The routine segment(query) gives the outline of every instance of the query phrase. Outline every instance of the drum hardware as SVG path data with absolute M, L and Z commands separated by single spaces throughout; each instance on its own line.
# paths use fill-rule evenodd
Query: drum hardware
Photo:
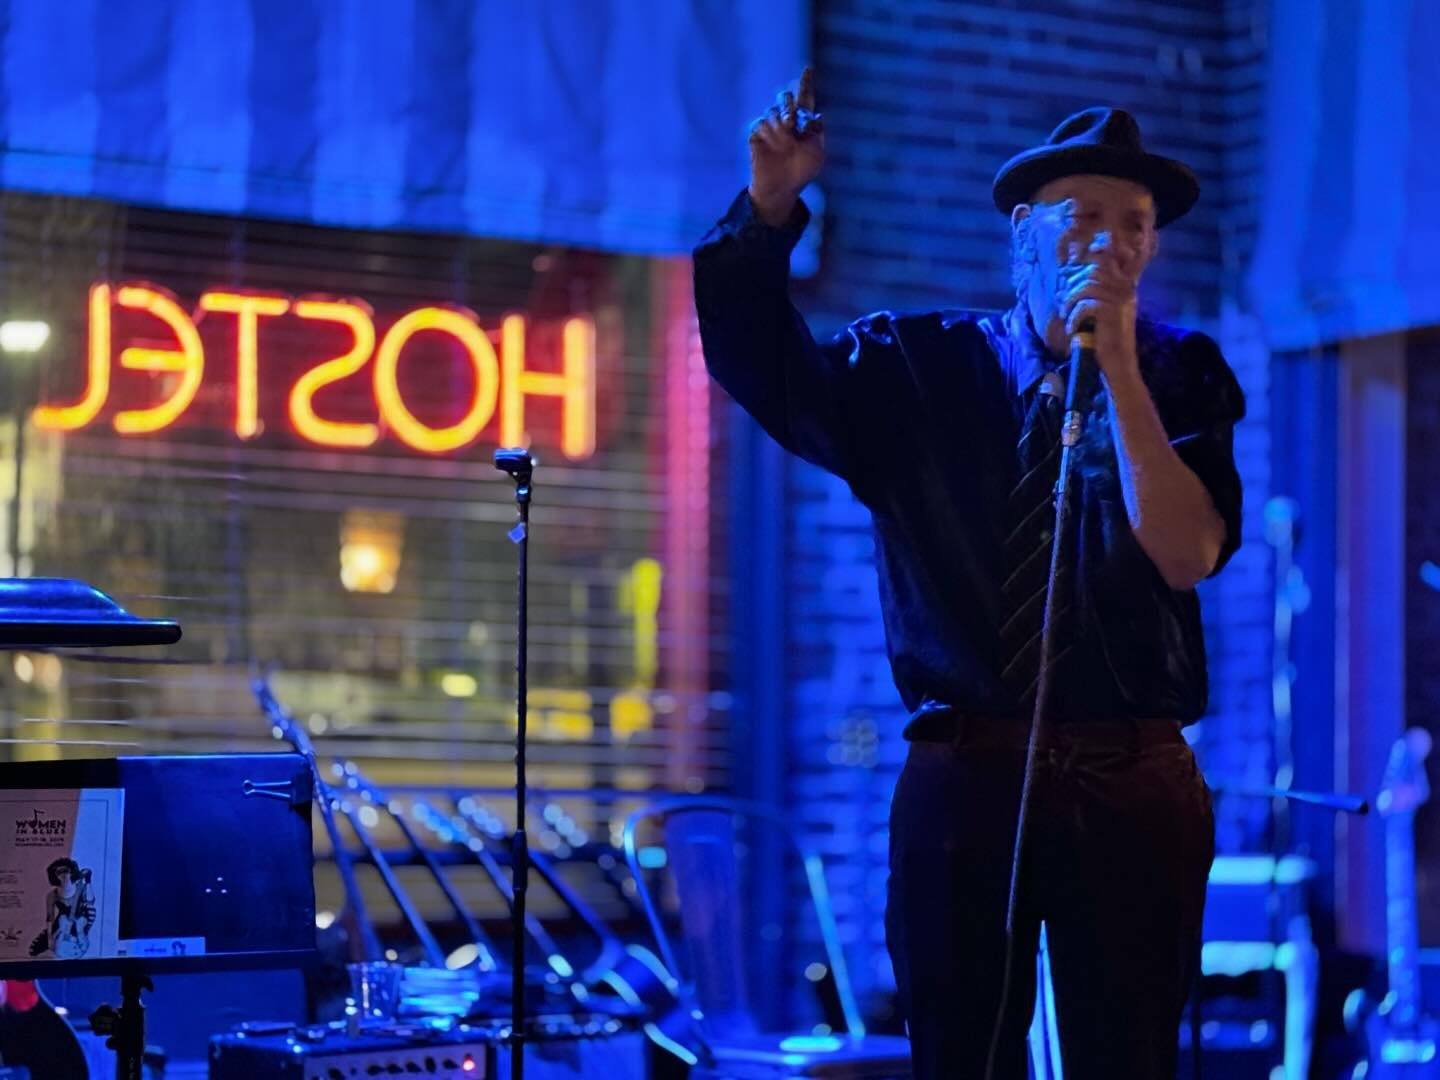
M 482 978 L 501 969 L 485 930 L 473 916 L 449 872 L 456 866 L 478 866 L 517 922 L 521 919 L 506 868 L 510 849 L 505 829 L 478 792 L 426 790 L 398 795 L 371 781 L 354 761 L 336 761 L 326 770 L 316 764 L 316 775 L 328 772 L 335 782 L 320 780 L 321 805 L 345 820 L 360 842 L 360 855 L 338 839 L 333 857 L 346 869 L 341 880 L 354 883 L 356 861 L 386 867 L 382 880 L 430 969 L 406 969 L 445 971 L 444 950 L 393 869 L 399 865 L 424 867 L 477 951 L 472 967 L 481 977 L 482 992 L 469 1019 L 495 1019 L 498 983 Z M 597 943 L 596 957 L 581 968 L 531 910 L 520 921 L 527 942 L 544 955 L 543 965 L 526 964 L 527 1009 L 548 1016 L 580 1008 L 643 1024 L 660 1019 L 674 1007 L 673 980 L 647 946 L 622 940 L 565 877 L 554 857 L 536 852 L 531 859 L 538 876 L 556 897 L 569 918 Z M 278 701 L 265 678 L 255 680 L 255 694 L 275 732 L 312 761 L 315 753 L 306 734 Z M 372 835 L 383 826 L 393 826 L 405 843 L 405 850 L 384 850 Z M 582 861 L 598 864 L 608 855 L 617 866 L 619 857 L 604 845 L 591 844 Z M 634 905 L 611 865 L 603 878 L 627 904 Z M 370 923 L 362 931 L 378 944 L 371 960 L 384 958 L 377 929 Z M 347 905 L 352 912 L 365 910 L 364 898 L 350 897 L 347 883 Z

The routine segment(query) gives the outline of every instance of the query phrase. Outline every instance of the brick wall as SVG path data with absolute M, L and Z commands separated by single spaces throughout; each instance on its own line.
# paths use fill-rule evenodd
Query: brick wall
M 824 275 L 813 298 L 815 309 L 846 317 L 860 307 L 930 305 L 995 306 L 1009 302 L 1006 223 L 990 202 L 990 184 L 998 165 L 1019 149 L 1036 144 L 1066 115 L 1093 104 L 1112 104 L 1135 112 L 1149 145 L 1191 163 L 1209 193 L 1224 187 L 1226 28 L 1213 3 L 1107 2 L 954 3 L 937 0 L 817 0 L 815 58 L 832 159 L 824 180 L 831 211 Z M 1166 255 L 1147 282 L 1147 303 L 1157 311 L 1196 319 L 1218 311 L 1221 201 L 1211 196 L 1165 235 Z
M 1270 353 L 1264 343 L 1259 322 L 1248 310 L 1242 282 L 1254 249 L 1262 165 L 1267 0 L 1226 0 L 1224 7 L 1224 52 L 1218 66 L 1224 112 L 1223 176 L 1216 197 L 1220 235 L 1218 274 L 1220 311 L 1198 321 L 1219 340 L 1247 395 L 1247 418 L 1235 430 L 1235 456 L 1245 484 L 1246 499 L 1241 548 L 1221 576 L 1202 585 L 1211 675 L 1211 710 L 1203 725 L 1199 747 L 1207 773 L 1213 777 L 1236 778 L 1251 786 L 1266 786 L 1274 777 L 1271 738 L 1271 648 L 1274 611 L 1272 553 L 1264 541 L 1262 515 L 1271 487 Z M 1262 845 L 1268 805 L 1260 800 L 1221 799 L 1217 807 L 1217 847 L 1222 851 L 1254 850 Z
M 990 182 L 998 165 L 1017 149 L 1037 143 L 1067 114 L 1094 103 L 1110 103 L 1136 112 L 1148 144 L 1195 166 L 1205 191 L 1198 208 L 1164 233 L 1162 254 L 1144 283 L 1143 303 L 1153 315 L 1218 333 L 1250 397 L 1250 419 L 1237 436 L 1237 455 L 1248 483 L 1245 549 L 1204 595 L 1213 657 L 1214 709 L 1203 740 L 1225 767 L 1252 768 L 1268 722 L 1269 559 L 1258 530 L 1259 510 L 1268 492 L 1267 357 L 1236 293 L 1254 231 L 1266 0 L 1161 0 L 975 3 L 928 0 L 816 0 L 814 53 L 832 160 L 822 180 L 827 199 L 822 271 L 796 293 L 818 334 L 879 307 L 995 307 L 1009 303 L 1006 222 L 990 205 Z M 832 884 L 861 996 L 889 986 L 882 927 L 888 798 L 905 751 L 898 734 L 903 718 L 887 669 L 875 587 L 868 517 L 837 480 L 794 460 L 788 471 L 788 768 L 791 809 L 844 870 Z M 1256 812 L 1235 804 L 1221 827 L 1222 846 L 1234 850 L 1255 842 Z

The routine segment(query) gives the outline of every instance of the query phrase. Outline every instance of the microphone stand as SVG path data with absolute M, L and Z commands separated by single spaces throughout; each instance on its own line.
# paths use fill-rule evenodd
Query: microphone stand
M 513 899 L 512 960 L 511 1079 L 523 1079 L 526 1036 L 525 994 L 526 912 L 529 860 L 526 826 L 527 781 L 526 762 L 527 730 L 528 609 L 528 547 L 529 517 L 534 461 L 525 449 L 499 449 L 494 454 L 494 467 L 509 474 L 515 485 L 515 496 L 519 520 L 507 535 L 518 546 L 517 611 L 517 725 L 515 759 L 516 775 L 516 823 L 512 843 L 512 889 Z
M 1040 659 L 1035 701 L 1030 723 L 1016 831 L 1006 918 L 1006 952 L 1000 1000 L 987 1059 L 986 1080 L 994 1079 L 1001 1036 L 1010 1012 L 1017 947 L 1016 935 L 1034 784 L 1040 748 L 1048 729 L 1052 695 L 1051 662 L 1058 649 L 1055 614 L 1064 605 L 1057 584 L 1064 567 L 1075 560 L 1075 539 L 1069 526 L 1074 511 L 1074 478 L 1077 450 L 1094 397 L 1098 376 L 1095 355 L 1093 318 L 1081 322 L 1072 340 L 1061 440 L 1061 455 L 1055 500 L 1056 510 L 1040 645 Z
M 1371 806 L 1369 800 L 1362 796 L 1339 792 L 1318 792 L 1271 786 L 1243 786 L 1206 780 L 1212 792 L 1218 796 L 1231 796 L 1239 798 L 1260 798 L 1274 800 L 1283 800 L 1348 814 L 1365 815 L 1370 814 Z M 1273 854 L 1278 858 L 1280 853 L 1277 849 Z

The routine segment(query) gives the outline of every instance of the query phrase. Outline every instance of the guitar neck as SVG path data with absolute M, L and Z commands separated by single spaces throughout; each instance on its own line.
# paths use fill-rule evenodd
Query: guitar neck
M 1394 998 L 1389 1018 L 1392 1028 L 1403 1031 L 1414 1029 L 1419 1019 L 1419 953 L 1416 923 L 1416 895 L 1413 811 L 1392 814 L 1385 820 L 1387 972 L 1389 989 Z

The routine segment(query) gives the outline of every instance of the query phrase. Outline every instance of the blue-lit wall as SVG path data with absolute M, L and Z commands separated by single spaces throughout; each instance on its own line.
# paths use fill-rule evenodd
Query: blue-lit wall
M 1417 464 L 1407 471 L 1405 489 L 1407 513 L 1404 573 L 1407 584 L 1406 597 L 1405 713 L 1407 723 L 1426 727 L 1434 734 L 1440 721 L 1440 627 L 1440 576 L 1434 569 L 1440 562 L 1440 499 L 1437 495 L 1435 473 L 1419 463 L 1440 461 L 1440 332 L 1413 335 L 1408 351 L 1407 388 L 1408 392 L 1407 459 Z M 1440 824 L 1433 813 L 1423 817 L 1417 840 L 1417 859 L 1421 867 L 1420 922 L 1422 941 L 1430 945 L 1440 939 L 1440 873 Z

